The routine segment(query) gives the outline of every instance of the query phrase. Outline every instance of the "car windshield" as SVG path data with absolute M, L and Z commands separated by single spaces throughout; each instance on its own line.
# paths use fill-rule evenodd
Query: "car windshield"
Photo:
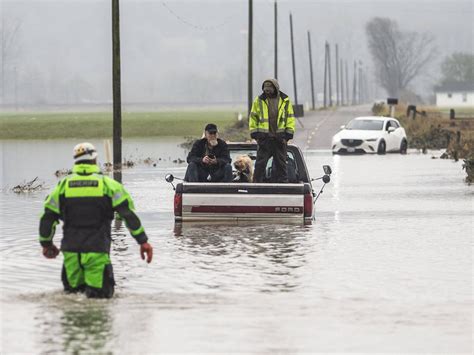
M 368 120 L 353 120 L 349 122 L 345 128 L 345 129 L 352 130 L 382 130 L 384 121 L 378 120 L 372 120 L 366 119 Z

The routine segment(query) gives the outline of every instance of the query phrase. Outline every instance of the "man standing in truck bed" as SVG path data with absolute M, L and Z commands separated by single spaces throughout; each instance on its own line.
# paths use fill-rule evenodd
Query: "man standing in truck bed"
M 254 182 L 261 183 L 265 175 L 265 170 L 268 160 L 273 156 L 274 164 L 274 168 L 272 172 L 272 181 L 279 183 L 283 183 L 288 182 L 287 166 L 286 162 L 287 158 L 287 141 L 293 138 L 295 130 L 295 120 L 293 108 L 288 96 L 279 90 L 279 85 L 276 79 L 268 79 L 263 82 L 262 87 L 263 93 L 255 98 L 250 114 L 249 121 L 250 136 L 258 142 L 257 156 L 254 171 Z

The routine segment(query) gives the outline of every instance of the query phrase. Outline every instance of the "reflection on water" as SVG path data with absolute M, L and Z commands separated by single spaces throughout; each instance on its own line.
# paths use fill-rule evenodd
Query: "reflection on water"
M 111 316 L 107 306 L 101 305 L 87 305 L 84 307 L 82 306 L 75 309 L 69 307 L 65 309 L 63 315 L 60 320 L 61 332 L 63 335 L 64 351 L 70 353 L 76 353 L 90 351 L 100 352 L 109 341 L 108 337 L 111 335 Z
M 229 353 L 370 352 L 435 353 L 472 352 L 472 271 L 473 189 L 463 183 L 464 174 L 460 164 L 415 154 L 378 156 L 333 156 L 327 152 L 306 152 L 310 176 L 320 176 L 322 164 L 333 166 L 332 179 L 315 205 L 316 219 L 313 225 L 173 223 L 173 189 L 163 180 L 166 173 L 183 176 L 185 167 L 171 163 L 154 166 L 139 165 L 124 172 L 124 184 L 131 194 L 155 252 L 153 263 L 147 264 L 140 258 L 139 247 L 122 224 L 113 228 L 111 257 L 117 282 L 116 297 L 111 301 L 88 300 L 81 295 L 62 295 L 60 277 L 62 258 L 47 260 L 42 257 L 37 238 L 38 221 L 46 191 L 17 195 L 6 191 L 0 192 L 0 285 L 1 353 Z M 13 143 L 6 148 L 16 160 L 41 168 L 51 185 L 57 180 L 49 174 L 59 168 L 58 160 L 40 157 L 54 148 L 59 152 L 66 146 L 64 142 L 60 144 L 39 143 L 35 149 L 21 149 Z M 30 168 L 15 169 L 9 160 L 9 168 L 2 173 L 3 182 L 29 178 Z M 152 142 L 143 143 L 144 157 L 154 149 Z M 163 144 L 163 151 L 176 152 L 176 143 Z M 67 167 L 71 157 L 57 154 Z M 58 229 L 55 241 L 59 242 L 62 232 Z M 133 149 L 142 149 L 138 141 Z
M 13 297 L 2 298 L 2 334 L 0 346 L 2 354 L 37 354 L 49 353 L 72 354 L 98 353 L 103 354 L 114 353 L 113 343 L 115 338 L 113 324 L 113 306 L 116 301 L 96 300 L 89 300 L 83 294 L 66 295 L 59 291 L 22 294 Z M 32 303 L 35 307 L 31 307 Z
M 227 279 L 226 274 L 233 274 L 232 269 L 238 265 L 244 273 L 238 277 L 233 275 L 234 282 L 230 285 L 221 284 L 221 288 L 230 288 L 233 292 L 237 290 L 244 291 L 250 288 L 263 292 L 275 292 L 290 291 L 295 288 L 302 286 L 297 270 L 306 264 L 306 247 L 311 230 L 304 226 L 272 225 L 253 225 L 248 226 L 244 224 L 230 225 L 222 224 L 176 223 L 174 231 L 179 247 L 185 252 L 196 257 L 193 264 L 195 272 L 210 270 L 214 273 L 222 273 L 221 278 L 217 280 L 213 278 L 209 287 L 215 287 L 216 283 Z M 245 277 L 247 268 L 252 272 Z
M 57 348 L 60 352 L 73 354 L 90 352 L 101 353 L 105 353 L 106 347 L 112 340 L 112 316 L 110 312 L 110 305 L 107 301 L 91 300 L 87 300 L 81 295 L 72 295 L 69 297 L 56 298 L 56 302 L 50 302 L 43 307 L 40 313 L 36 316 L 38 320 L 43 322 L 41 328 L 44 338 L 44 342 L 53 348 Z

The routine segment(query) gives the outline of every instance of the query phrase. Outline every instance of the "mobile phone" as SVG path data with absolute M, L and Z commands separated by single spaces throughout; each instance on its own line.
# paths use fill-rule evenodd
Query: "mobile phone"
M 210 154 L 207 156 L 211 159 L 215 159 L 215 155 L 214 154 Z

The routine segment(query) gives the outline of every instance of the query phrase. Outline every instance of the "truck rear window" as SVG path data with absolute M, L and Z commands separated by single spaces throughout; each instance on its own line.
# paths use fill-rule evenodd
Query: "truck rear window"
M 287 155 L 288 174 L 289 182 L 294 183 L 299 182 L 299 172 L 294 154 L 288 150 Z M 230 154 L 232 161 L 232 165 L 240 156 L 245 155 L 249 156 L 252 162 L 252 168 L 254 168 L 256 159 L 256 150 L 230 150 Z M 273 162 L 273 156 L 268 161 L 266 166 L 265 173 L 265 179 L 270 182 L 272 180 Z M 235 170 L 235 167 L 232 168 Z

